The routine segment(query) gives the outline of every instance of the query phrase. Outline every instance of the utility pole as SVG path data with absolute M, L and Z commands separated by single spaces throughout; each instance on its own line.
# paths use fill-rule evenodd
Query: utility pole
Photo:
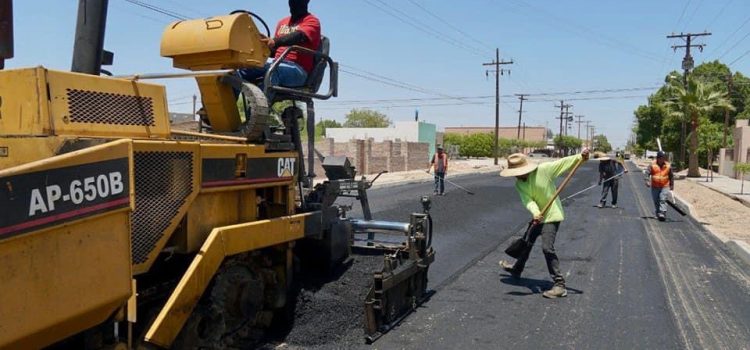
M 571 113 L 572 115 L 572 112 L 569 112 L 569 108 L 573 106 L 569 104 L 568 103 L 565 107 L 565 134 L 567 137 L 569 127 L 568 122 L 572 120 L 572 119 L 570 116 Z
M 728 129 L 729 119 L 729 110 L 725 108 L 724 115 L 724 126 L 723 139 L 722 148 L 726 148 L 727 146 Z M 731 101 L 732 90 L 733 88 L 733 78 L 731 72 L 730 72 L 727 77 L 728 78 L 727 82 L 728 86 L 728 96 Z
M 521 139 L 525 140 L 526 129 L 526 125 L 524 121 L 523 124 L 523 138 Z
M 585 121 L 586 127 L 585 129 L 586 133 L 586 139 L 587 147 L 592 148 L 589 146 L 591 146 L 589 142 L 589 137 L 590 125 L 591 121 Z
M 528 96 L 528 94 L 515 94 L 515 96 L 518 96 L 520 103 L 519 111 L 518 126 L 517 135 L 517 139 L 521 140 L 521 127 L 522 119 L 523 105 L 523 101 L 527 99 L 526 96 Z
M 495 123 L 494 152 L 493 150 L 494 158 L 494 164 L 498 166 L 498 155 L 499 121 L 499 102 L 500 98 L 499 89 L 499 79 L 500 75 L 503 75 L 506 70 L 500 68 L 500 65 L 513 64 L 513 61 L 500 61 L 499 54 L 499 50 L 500 49 L 496 48 L 496 55 L 495 59 L 491 62 L 487 63 L 483 63 L 483 66 L 494 66 L 494 71 L 496 79 Z M 506 71 L 510 74 L 510 70 Z
M 593 150 L 595 138 L 596 135 L 595 132 L 595 126 L 591 126 L 591 137 L 590 148 L 592 148 Z
M 684 33 L 668 35 L 667 38 L 670 39 L 679 38 L 685 40 L 685 45 L 675 45 L 671 46 L 674 51 L 681 48 L 685 48 L 685 55 L 682 62 L 682 67 L 684 71 L 683 78 L 683 84 L 685 89 L 688 90 L 688 76 L 691 70 L 694 66 L 694 60 L 690 52 L 691 48 L 698 48 L 702 53 L 705 44 L 692 44 L 693 37 L 708 36 L 712 34 L 708 32 L 704 32 L 702 33 Z M 680 167 L 685 168 L 685 157 L 686 149 L 685 145 L 686 129 L 686 122 L 683 120 L 681 124 L 680 149 Z
M 585 116 L 581 115 L 576 115 L 575 118 L 578 118 L 578 121 L 575 122 L 578 124 L 578 139 L 582 138 L 581 137 L 580 131 L 581 129 L 581 124 L 585 122 L 582 121 L 582 118 Z

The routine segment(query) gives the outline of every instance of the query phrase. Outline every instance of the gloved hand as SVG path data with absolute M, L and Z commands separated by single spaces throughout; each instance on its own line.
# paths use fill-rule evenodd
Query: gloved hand
M 602 185 L 602 181 L 601 178 L 598 182 L 598 185 Z
M 532 220 L 532 226 L 535 226 L 540 224 L 543 218 L 541 215 L 535 215 Z

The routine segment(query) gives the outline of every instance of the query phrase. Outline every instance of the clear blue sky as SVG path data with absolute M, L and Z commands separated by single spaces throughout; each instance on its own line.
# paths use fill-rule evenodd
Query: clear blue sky
M 310 10 L 321 18 L 324 34 L 332 39 L 332 56 L 342 64 L 342 69 L 372 77 L 367 72 L 376 74 L 406 88 L 395 87 L 341 72 L 339 98 L 318 103 L 318 118 L 343 120 L 348 109 L 368 107 L 384 112 L 393 120 L 411 120 L 417 108 L 422 119 L 436 124 L 440 127 L 494 125 L 494 78 L 486 76 L 482 63 L 494 59 L 494 47 L 499 47 L 503 59 L 514 59 L 510 76 L 501 76 L 501 96 L 529 92 L 533 97 L 524 105 L 526 125 L 547 125 L 557 132 L 559 111 L 552 100 L 571 99 L 572 111 L 590 121 L 617 146 L 623 146 L 629 136 L 634 110 L 652 90 L 639 90 L 599 93 L 536 95 L 532 94 L 631 88 L 656 87 L 670 70 L 679 69 L 683 51 L 673 53 L 669 46 L 681 42 L 665 39 L 671 32 L 710 30 L 714 35 L 697 40 L 708 45 L 703 53 L 694 52 L 696 63 L 719 58 L 727 64 L 750 51 L 750 0 L 633 0 L 629 1 L 477 0 L 452 1 L 422 0 L 311 0 Z M 69 70 L 78 0 L 21 1 L 15 0 L 16 57 L 5 64 L 10 67 L 44 66 L 55 69 Z M 159 56 L 159 43 L 162 29 L 174 19 L 121 0 L 111 0 L 105 48 L 115 52 L 115 64 L 110 70 L 117 74 L 175 71 L 169 60 Z M 287 2 L 280 0 L 237 1 L 219 0 L 141 0 L 191 18 L 222 14 L 243 7 L 261 15 L 272 25 L 288 12 Z M 191 79 L 166 81 L 171 111 L 191 111 L 190 97 L 197 89 Z M 519 100 L 504 96 L 501 106 L 501 125 L 516 125 Z M 731 69 L 750 74 L 749 54 L 735 62 Z

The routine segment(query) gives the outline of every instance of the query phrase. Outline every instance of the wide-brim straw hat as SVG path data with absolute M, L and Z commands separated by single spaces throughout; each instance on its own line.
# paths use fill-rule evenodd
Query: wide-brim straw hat
M 533 162 L 529 162 L 527 158 L 524 154 L 516 153 L 511 155 L 507 157 L 508 168 L 502 170 L 500 175 L 504 177 L 512 177 L 524 175 L 532 172 L 536 169 L 538 165 Z
M 593 158 L 600 161 L 606 161 L 611 159 L 606 153 L 600 152 L 595 152 L 593 156 L 594 156 Z

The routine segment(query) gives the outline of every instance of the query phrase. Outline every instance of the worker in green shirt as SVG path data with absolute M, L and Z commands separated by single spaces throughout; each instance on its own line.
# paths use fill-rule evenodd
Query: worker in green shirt
M 519 153 L 508 156 L 508 167 L 501 172 L 502 177 L 516 177 L 517 181 L 515 185 L 523 204 L 533 216 L 532 226 L 529 233 L 529 246 L 519 259 L 513 264 L 503 260 L 500 261 L 500 266 L 515 278 L 519 279 L 536 239 L 541 235 L 543 251 L 549 272 L 554 282 L 554 286 L 542 294 L 547 298 L 555 298 L 567 296 L 564 277 L 559 266 L 559 261 L 554 246 L 556 235 L 564 216 L 560 199 L 556 198 L 553 204 L 544 216 L 541 215 L 541 210 L 555 194 L 556 190 L 555 179 L 574 167 L 581 160 L 587 160 L 589 156 L 589 151 L 586 147 L 581 154 L 563 158 L 553 162 L 543 163 L 538 165 L 528 161 L 525 155 Z

